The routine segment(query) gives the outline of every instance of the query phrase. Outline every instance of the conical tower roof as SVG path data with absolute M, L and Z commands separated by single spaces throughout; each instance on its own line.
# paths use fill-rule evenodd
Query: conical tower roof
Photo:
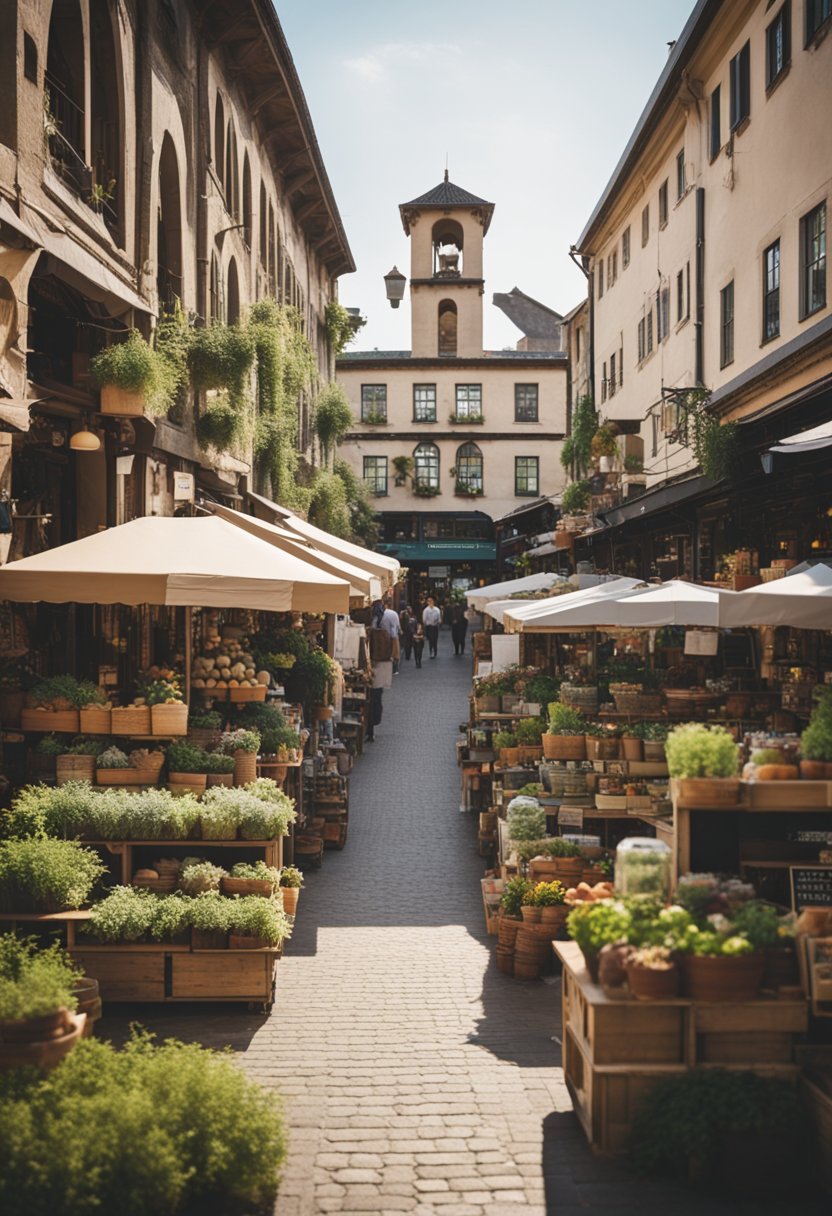
M 456 208 L 477 209 L 482 210 L 483 234 L 487 232 L 495 205 L 449 181 L 446 169 L 444 180 L 427 192 L 411 201 L 400 205 L 400 213 L 405 231 L 409 236 L 411 216 L 413 212 L 430 208 L 449 210 Z

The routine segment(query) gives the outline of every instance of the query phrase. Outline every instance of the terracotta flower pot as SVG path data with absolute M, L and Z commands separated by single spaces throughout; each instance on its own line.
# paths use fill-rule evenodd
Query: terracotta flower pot
M 691 999 L 704 1002 L 735 1002 L 753 1000 L 758 995 L 765 967 L 765 956 L 761 953 L 736 956 L 684 956 L 682 964 L 682 973 L 684 994 Z
M 832 765 L 821 761 L 805 760 L 801 760 L 799 765 L 800 773 L 800 778 L 804 780 L 829 780 L 832 776 Z
M 643 752 L 642 744 L 642 740 L 634 737 L 624 736 L 621 741 L 623 752 L 623 759 L 630 761 L 641 761 Z
M 509 767 L 515 767 L 519 762 L 519 755 L 520 749 L 516 746 L 506 747 L 500 749 L 500 758 L 503 765 Z
M 626 967 L 627 977 L 632 994 L 639 1000 L 665 1000 L 678 997 L 680 976 L 677 964 L 673 963 L 666 969 L 657 969 L 631 964 Z
M 541 908 L 533 906 L 528 906 L 524 905 L 521 909 L 522 918 L 524 923 L 539 923 L 541 919 Z
M 60 1038 L 66 1034 L 71 1025 L 71 1018 L 68 1008 L 61 1006 L 50 1013 L 22 1020 L 9 1020 L 0 1022 L 0 1041 L 7 1043 L 40 1043 Z
M 583 735 L 577 736 L 555 735 L 544 733 L 542 737 L 542 744 L 545 758 L 551 760 L 582 760 L 586 758 L 586 741 Z
M 643 743 L 643 756 L 645 761 L 663 763 L 665 760 L 665 751 L 664 742 L 645 740 Z
M 299 888 L 280 887 L 279 890 L 282 898 L 283 910 L 288 915 L 295 916 L 299 897 Z

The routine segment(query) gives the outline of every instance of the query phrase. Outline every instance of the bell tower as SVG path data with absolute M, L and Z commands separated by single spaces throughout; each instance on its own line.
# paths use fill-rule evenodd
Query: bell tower
M 411 348 L 413 357 L 480 357 L 483 352 L 483 242 L 492 218 L 494 205 L 451 183 L 446 169 L 444 180 L 433 189 L 399 208 L 405 232 L 411 239 L 411 269 L 410 280 L 412 337 Z

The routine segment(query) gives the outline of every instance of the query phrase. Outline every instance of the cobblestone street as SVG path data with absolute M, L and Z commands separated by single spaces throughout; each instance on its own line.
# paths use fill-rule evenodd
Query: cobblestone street
M 478 894 L 483 865 L 476 848 L 476 821 L 458 810 L 459 781 L 453 746 L 457 724 L 466 718 L 471 660 L 454 658 L 447 631 L 442 631 L 439 658 L 417 670 L 407 662 L 385 698 L 383 721 L 352 775 L 349 840 L 343 853 L 327 851 L 322 870 L 309 872 L 300 902 L 297 930 L 279 967 L 276 1002 L 268 1019 L 231 1007 L 137 1007 L 129 1012 L 157 1032 L 220 1046 L 231 1043 L 254 1077 L 283 1091 L 291 1130 L 290 1152 L 276 1211 L 279 1216 L 308 1216 L 328 1212 L 373 1213 L 413 1212 L 418 1216 L 500 1216 L 511 1211 L 531 1216 L 572 1216 L 580 1212 L 665 1212 L 676 1216 L 789 1210 L 695 1198 L 678 1188 L 635 1180 L 624 1168 L 592 1158 L 577 1124 L 559 1066 L 559 982 L 519 983 L 496 972 Z M 106 1021 L 104 1033 L 123 1034 L 126 1017 Z

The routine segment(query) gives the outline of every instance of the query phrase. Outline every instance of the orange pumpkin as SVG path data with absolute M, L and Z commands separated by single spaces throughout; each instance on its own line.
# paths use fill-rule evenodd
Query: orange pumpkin
M 785 764 L 764 764 L 766 765 L 757 766 L 755 774 L 757 780 L 763 781 L 780 780 L 797 780 L 799 776 L 798 766 Z

